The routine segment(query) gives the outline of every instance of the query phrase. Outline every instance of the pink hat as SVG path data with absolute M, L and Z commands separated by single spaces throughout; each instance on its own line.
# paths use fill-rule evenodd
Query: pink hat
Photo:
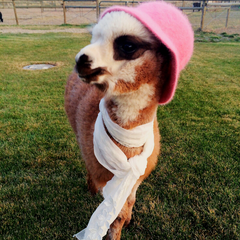
M 179 9 L 172 5 L 165 2 L 161 1 L 159 2 L 149 2 L 141 4 L 136 7 L 132 7 L 114 6 L 109 8 L 105 10 L 101 16 L 101 19 L 107 12 L 118 11 L 123 11 L 133 16 L 148 28 L 170 51 L 172 55 L 171 68 L 171 75 L 169 80 L 164 86 L 159 104 L 165 104 L 169 103 L 172 99 L 174 95 L 176 88 L 180 72 L 186 65 L 190 59 L 193 52 L 194 34 L 190 23 L 188 19 Z

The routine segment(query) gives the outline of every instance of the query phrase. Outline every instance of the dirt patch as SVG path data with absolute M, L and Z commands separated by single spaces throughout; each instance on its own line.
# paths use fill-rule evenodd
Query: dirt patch
M 52 32 L 58 33 L 59 32 L 76 33 L 88 33 L 88 31 L 87 29 L 73 28 L 67 28 L 43 30 L 34 30 L 21 28 L 19 27 L 15 28 L 11 28 L 3 27 L 5 28 L 0 28 L 0 33 L 11 33 L 16 34 L 23 33 L 32 34 L 34 33 L 38 34 L 42 34 Z
M 25 8 L 21 9 L 17 8 L 16 12 L 17 12 L 18 21 L 20 26 L 32 25 L 35 26 L 42 26 L 60 25 L 64 24 L 64 17 L 62 9 L 44 9 L 42 12 L 41 9 L 29 8 L 30 9 Z M 66 24 L 78 25 L 83 24 L 88 24 L 96 22 L 96 11 L 93 9 L 69 9 L 66 13 Z M 3 23 L 0 22 L 0 27 L 2 24 L 10 26 L 16 25 L 16 21 L 13 9 L 1 9 L 2 14 L 3 18 Z
M 226 28 L 220 28 L 214 31 L 214 32 L 219 34 L 220 33 L 226 32 L 228 34 L 240 34 L 240 27 L 230 27 Z

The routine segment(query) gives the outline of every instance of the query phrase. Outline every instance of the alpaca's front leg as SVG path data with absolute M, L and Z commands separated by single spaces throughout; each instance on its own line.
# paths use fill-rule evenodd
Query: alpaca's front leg
M 132 191 L 127 200 L 128 206 L 128 214 L 127 218 L 125 222 L 125 226 L 128 226 L 130 223 L 132 215 L 132 210 L 136 200 L 136 192 L 141 182 L 140 178 L 133 188 Z
M 136 192 L 138 188 L 141 181 L 138 181 L 133 188 L 132 191 L 124 205 L 121 211 L 115 221 L 112 223 L 108 232 L 108 236 L 107 236 L 106 240 L 120 240 L 121 236 L 121 232 L 122 228 L 125 224 L 126 227 L 130 223 L 132 214 L 132 210 L 136 200 Z
M 90 173 L 88 173 L 87 178 L 88 189 L 90 192 L 92 196 L 97 195 L 95 194 L 99 191 L 98 190 L 96 186 L 93 181 Z
M 121 234 L 122 228 L 124 224 L 128 217 L 128 212 L 129 208 L 128 205 L 128 201 L 126 201 L 121 211 L 118 216 L 115 220 L 111 225 L 109 230 L 108 233 L 106 240 L 120 240 L 121 236 Z

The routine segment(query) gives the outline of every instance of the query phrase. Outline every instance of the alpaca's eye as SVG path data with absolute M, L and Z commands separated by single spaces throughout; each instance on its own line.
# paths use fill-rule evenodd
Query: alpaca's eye
M 150 47 L 149 43 L 145 42 L 136 36 L 124 35 L 116 38 L 113 43 L 114 56 L 112 57 L 116 60 L 133 60 L 141 56 L 146 50 L 150 48 Z
M 130 42 L 126 42 L 128 43 L 125 43 L 120 46 L 121 50 L 125 52 L 125 53 L 129 53 L 129 54 L 133 53 L 137 50 L 137 46 L 134 44 Z

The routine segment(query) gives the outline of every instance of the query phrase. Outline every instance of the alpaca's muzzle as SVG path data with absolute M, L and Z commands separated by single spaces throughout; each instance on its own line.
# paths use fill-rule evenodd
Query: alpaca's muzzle
M 98 82 L 98 77 L 104 74 L 105 73 L 105 69 L 98 67 L 93 69 L 91 68 L 91 64 L 92 62 L 86 54 L 83 54 L 79 56 L 77 54 L 76 59 L 76 63 L 75 70 L 78 74 L 81 80 L 88 83 L 94 82 Z

